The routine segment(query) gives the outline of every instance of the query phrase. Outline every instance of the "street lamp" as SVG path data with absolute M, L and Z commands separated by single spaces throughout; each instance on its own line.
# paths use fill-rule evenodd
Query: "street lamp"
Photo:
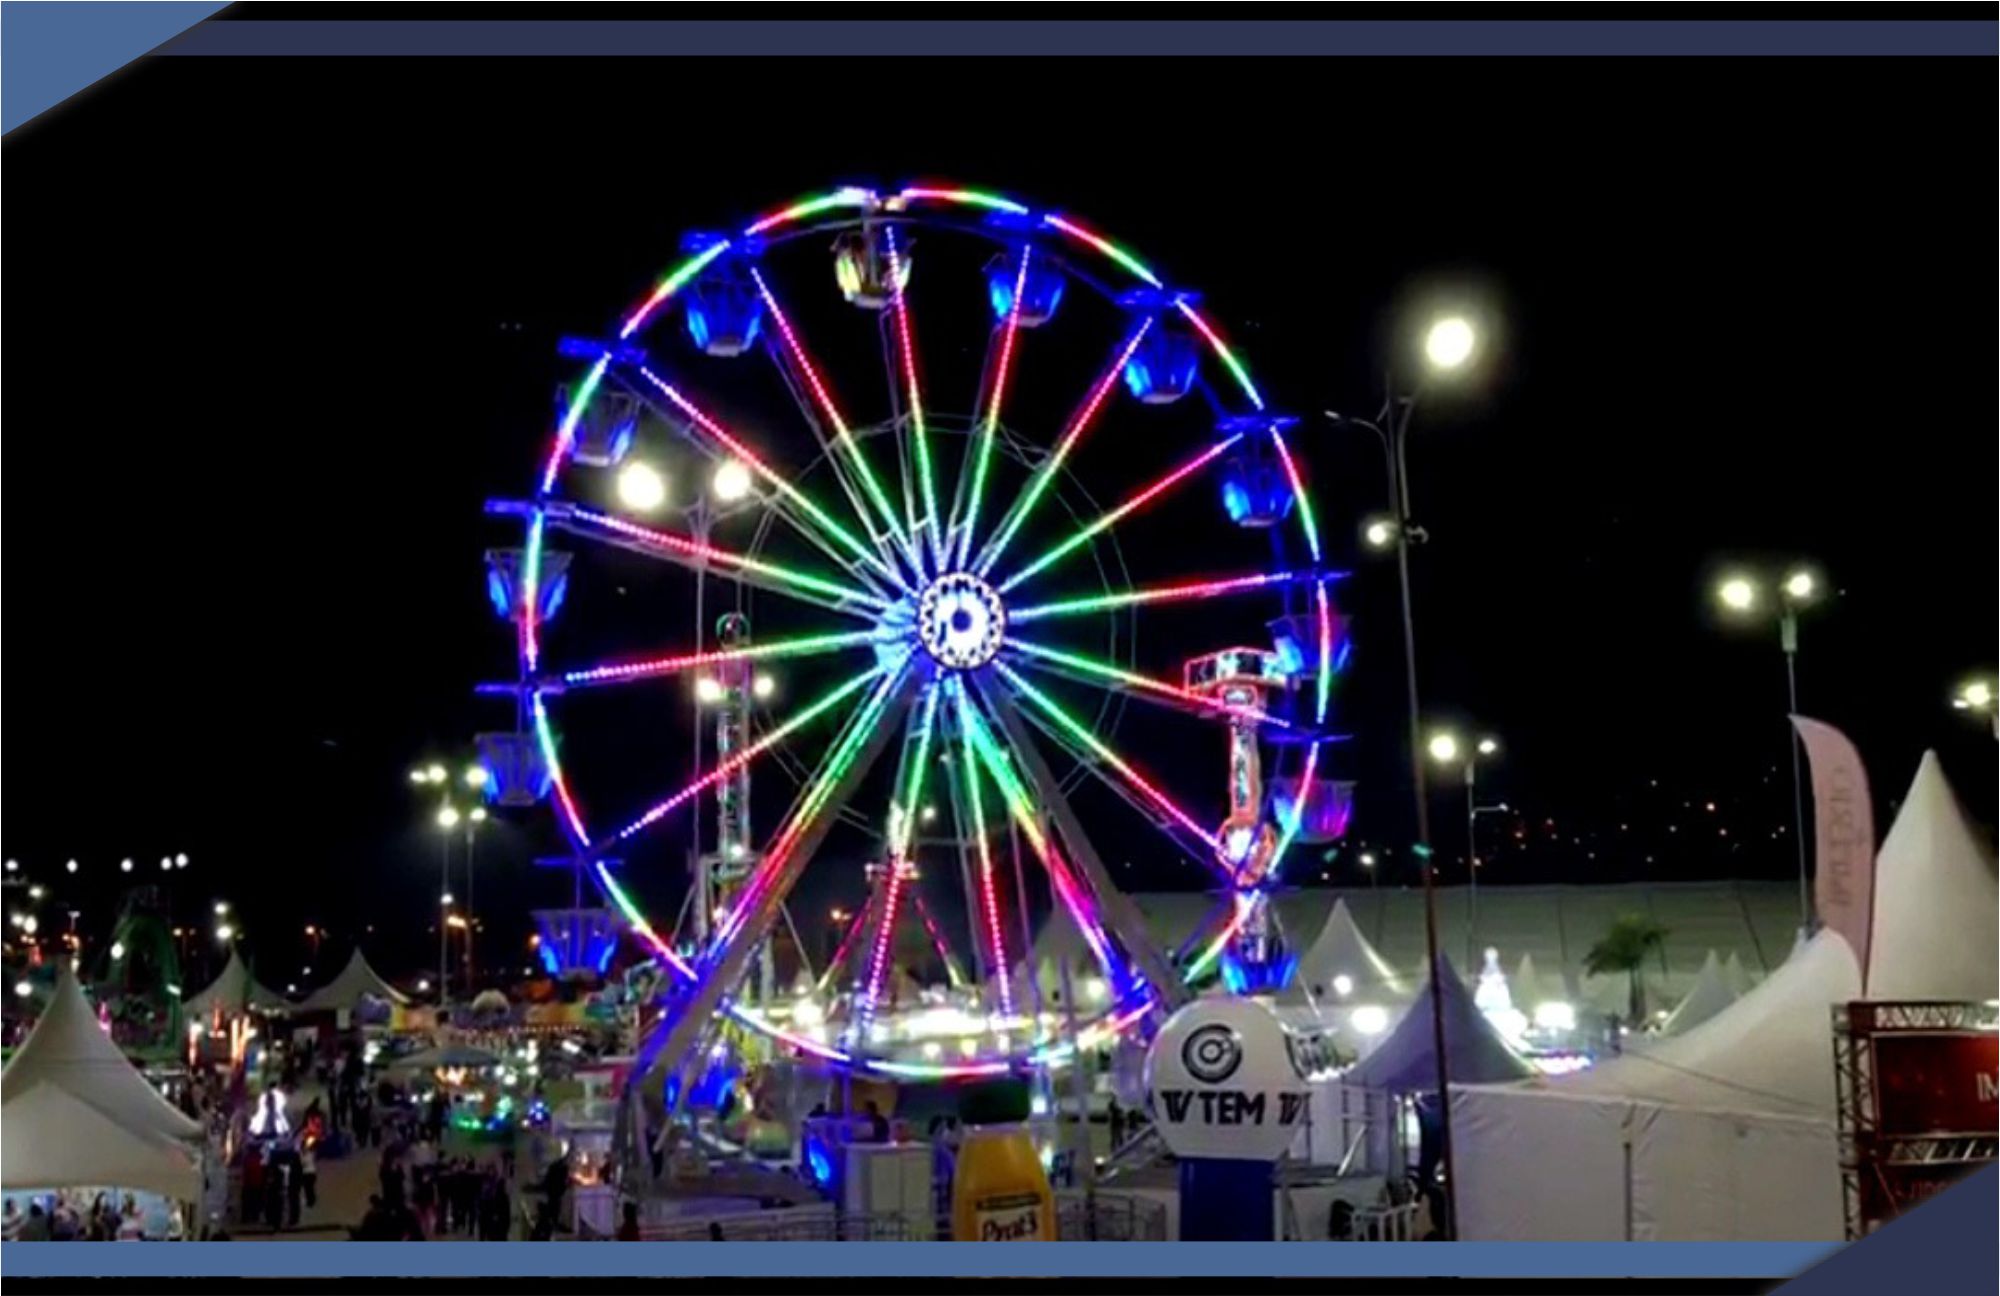
M 1394 516 L 1368 528 L 1363 537 L 1375 549 L 1395 549 L 1401 607 L 1416 853 L 1421 867 L 1424 890 L 1428 965 L 1432 987 L 1431 1012 L 1440 1120 L 1441 1160 L 1446 1190 L 1445 1238 L 1455 1236 L 1457 1220 L 1449 1080 L 1441 986 L 1444 975 L 1437 934 L 1437 906 L 1430 837 L 1415 648 L 1409 550 L 1427 539 L 1427 532 L 1413 522 L 1407 466 L 1408 433 L 1423 385 L 1399 396 L 1392 386 L 1375 420 L 1348 417 L 1330 409 L 1325 415 L 1336 423 L 1359 426 L 1374 434 L 1383 447 L 1387 472 L 1388 502 Z M 1425 334 L 1423 351 L 1427 378 L 1446 381 L 1466 371 L 1479 348 L 1478 332 L 1465 314 L 1451 313 L 1433 319 Z
M 1815 921 L 1808 877 L 1801 742 L 1789 718 L 1799 714 L 1796 663 L 1798 652 L 1798 617 L 1801 610 L 1816 600 L 1820 582 L 1811 568 L 1801 565 L 1792 567 L 1777 585 L 1780 643 L 1785 658 L 1788 694 L 1788 742 L 1791 752 L 1794 798 L 1794 831 L 1798 866 L 1801 927 L 1809 932 Z M 1738 572 L 1727 575 L 1716 587 L 1717 598 L 1726 612 L 1738 616 L 1754 615 L 1762 599 L 1758 578 L 1746 572 Z
M 750 494 L 753 484 L 749 470 L 741 461 L 731 458 L 718 466 L 711 478 L 711 489 L 717 501 L 727 504 L 740 501 Z
M 619 471 L 616 481 L 616 494 L 621 505 L 631 511 L 645 513 L 656 511 L 665 503 L 667 495 L 667 482 L 660 472 L 642 461 L 632 459 Z
M 2000 706 L 1996 706 L 1996 699 L 2000 695 L 1991 679 L 1982 678 L 1968 681 L 1962 685 L 1952 699 L 1952 708 L 1976 714 L 1992 714 L 1994 718 L 1995 736 L 2000 739 Z
M 1469 751 L 1462 749 L 1455 736 L 1442 731 L 1431 739 L 1430 752 L 1434 760 L 1443 765 L 1463 763 L 1466 794 L 1468 882 L 1467 958 L 1469 963 L 1478 945 L 1476 931 L 1478 866 L 1476 825 L 1479 814 L 1504 813 L 1508 808 L 1505 803 L 1484 806 L 1478 805 L 1476 796 L 1477 769 L 1481 759 L 1495 757 L 1501 747 L 1496 737 L 1484 736 L 1477 740 Z
M 1426 359 L 1433 368 L 1440 371 L 1458 370 L 1470 360 L 1476 345 L 1476 332 L 1470 321 L 1459 315 L 1448 315 L 1439 318 L 1432 323 L 1426 333 L 1424 347 Z

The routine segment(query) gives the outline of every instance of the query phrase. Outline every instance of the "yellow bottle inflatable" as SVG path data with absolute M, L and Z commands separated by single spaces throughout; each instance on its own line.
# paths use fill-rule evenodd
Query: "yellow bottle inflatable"
M 1053 1192 L 1027 1128 L 1021 1125 L 968 1126 L 961 1142 L 953 1177 L 953 1238 L 962 1241 L 1054 1241 L 1057 1235 Z

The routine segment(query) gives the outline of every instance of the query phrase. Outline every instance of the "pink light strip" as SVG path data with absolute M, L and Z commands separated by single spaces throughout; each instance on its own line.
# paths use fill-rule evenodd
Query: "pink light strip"
M 864 1008 L 859 1020 L 863 1025 L 879 1004 L 879 992 L 888 950 L 892 942 L 892 935 L 899 908 L 903 881 L 903 870 L 898 861 L 892 861 L 889 865 L 882 919 L 875 935 L 865 990 Z
M 1086 527 L 1002 583 L 997 592 L 1003 595 L 1150 502 L 1226 452 L 1242 439 L 1242 433 L 1234 433 L 1209 447 L 1200 454 L 1168 473 Z
M 855 539 L 816 503 L 770 467 L 744 443 L 670 384 L 642 365 L 637 371 L 691 421 L 784 498 L 818 522 L 863 562 L 896 585 L 907 590 L 909 585 L 875 553 Z
M 1038 470 L 1016 505 L 1009 513 L 980 560 L 979 571 L 982 576 L 991 571 L 1066 461 L 1070 452 L 1094 422 L 1114 389 L 1125 366 L 1155 322 L 1149 317 L 1138 326 L 1114 360 L 1100 375 L 1071 419 L 1050 458 Z
M 626 662 L 566 672 L 560 677 L 565 685 L 585 685 L 671 674 L 729 664 L 762 661 L 817 654 L 888 640 L 891 636 L 880 629 L 821 635 L 737 649 L 692 653 Z
M 719 764 L 712 770 L 654 806 L 632 823 L 613 835 L 612 841 L 624 841 L 643 830 L 705 790 L 732 776 L 757 757 L 808 724 L 882 674 L 878 666 L 856 676 Z
M 1214 579 L 1133 591 L 1124 594 L 1087 596 L 1008 611 L 1009 624 L 1019 624 L 1045 618 L 1109 610 L 1126 607 L 1213 597 L 1245 590 L 1290 583 L 1299 580 L 1299 575 L 1290 571 Z
M 993 385 L 982 422 L 965 516 L 957 540 L 957 561 L 962 567 L 968 559 L 982 499 L 992 448 L 1012 364 L 1026 279 L 1033 247 L 1024 243 L 1017 270 L 1014 287 L 997 360 Z
M 1129 671 L 1073 654 L 1031 643 L 1010 635 L 1005 640 L 1006 646 L 1039 660 L 1065 666 L 1072 670 L 1123 684 L 1223 716 L 1287 729 L 1296 727 L 1289 721 L 1256 708 L 1236 706 L 1141 673 Z
M 1151 802 L 1219 856 L 1223 846 L 1213 832 L 1198 822 L 1166 793 L 1073 718 L 1031 683 L 1004 662 L 995 662 L 1000 673 L 1032 702 L 1056 719 L 1058 725 L 1087 746 L 1093 753 L 1123 776 Z
M 576 508 L 569 515 L 578 522 L 597 527 L 660 549 L 704 560 L 725 568 L 754 573 L 783 584 L 882 611 L 891 605 L 885 600 L 839 583 L 765 562 L 675 533 L 658 530 L 590 509 Z
M 786 350 L 805 377 L 808 387 L 834 431 L 837 442 L 841 445 L 859 476 L 864 493 L 881 513 L 898 545 L 915 570 L 921 572 L 922 566 L 908 536 L 904 536 L 894 510 L 853 436 L 824 379 L 806 351 L 798 334 L 759 271 L 752 269 L 751 274 L 784 342 Z M 863 510 L 862 520 L 872 539 L 882 543 L 872 521 Z

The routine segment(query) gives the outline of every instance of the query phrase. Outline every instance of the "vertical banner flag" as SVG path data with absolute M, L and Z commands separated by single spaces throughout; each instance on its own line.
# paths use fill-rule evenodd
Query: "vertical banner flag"
M 1862 970 L 1864 995 L 1866 988 L 1873 903 L 1876 845 L 1867 779 L 1859 753 L 1843 733 L 1824 723 L 1797 715 L 1791 717 L 1807 754 L 1813 795 L 1816 850 L 1815 909 L 1822 924 L 1840 933 L 1848 941 Z

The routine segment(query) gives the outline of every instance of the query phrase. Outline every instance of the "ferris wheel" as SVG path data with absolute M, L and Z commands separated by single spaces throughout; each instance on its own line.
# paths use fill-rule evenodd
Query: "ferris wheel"
M 1289 969 L 1269 898 L 1293 844 L 1339 834 L 1347 801 L 1324 767 L 1333 690 L 1346 647 L 1313 505 L 1289 430 L 1193 295 L 1073 217 L 970 189 L 918 185 L 895 191 L 843 187 L 756 218 L 734 233 L 689 235 L 682 260 L 603 339 L 564 343 L 584 368 L 560 401 L 552 443 L 528 494 L 487 508 L 526 527 L 521 548 L 489 552 L 489 592 L 516 629 L 518 731 L 485 739 L 503 798 L 549 796 L 577 863 L 662 967 L 669 995 L 641 1067 L 686 1068 L 726 1028 L 809 1060 L 902 1082 L 985 1076 L 1063 1065 L 1079 1051 L 1146 1028 L 1216 975 L 1234 992 L 1271 988 Z M 720 711 L 714 767 L 626 809 L 597 809 L 565 712 L 600 690 L 660 690 Z M 587 560 L 600 552 L 699 572 L 738 591 L 714 632 L 577 661 L 554 618 L 582 604 Z M 755 967 L 807 869 L 864 867 L 822 846 L 838 824 L 867 827 L 866 896 L 839 940 L 831 989 L 809 1006 L 756 987 Z M 712 801 L 723 815 L 694 941 L 648 913 L 616 859 Z M 897 933 L 915 922 L 934 938 L 971 1026 L 948 1058 L 885 1030 Z M 1035 896 L 1072 922 L 1102 974 L 1094 1002 L 1056 1018 L 1024 1002 Z M 1210 920 L 1177 950 L 1159 947 L 1113 872 L 1133 857 L 1185 862 L 1189 883 L 1220 897 Z M 638 471 L 651 438 L 706 457 L 730 506 L 678 528 L 647 514 L 660 493 Z M 760 843 L 749 829 L 748 771 L 782 760 L 798 775 L 792 802 Z M 812 685 L 780 701 L 762 671 L 777 662 Z

